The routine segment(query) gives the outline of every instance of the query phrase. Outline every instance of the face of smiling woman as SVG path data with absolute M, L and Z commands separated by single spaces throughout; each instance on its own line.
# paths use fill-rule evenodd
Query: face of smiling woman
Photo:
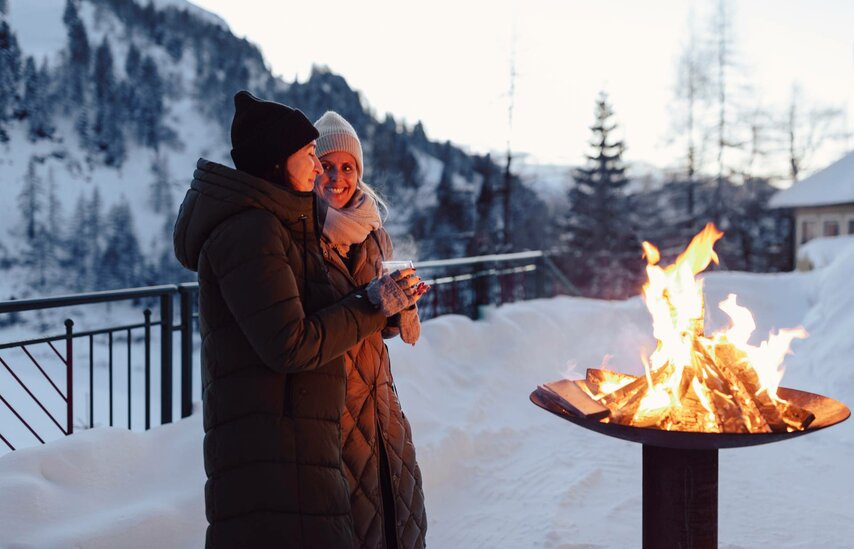
M 316 190 L 333 208 L 338 209 L 345 207 L 355 193 L 359 179 L 356 160 L 351 154 L 340 151 L 335 151 L 322 156 L 320 160 L 324 172 L 316 178 Z

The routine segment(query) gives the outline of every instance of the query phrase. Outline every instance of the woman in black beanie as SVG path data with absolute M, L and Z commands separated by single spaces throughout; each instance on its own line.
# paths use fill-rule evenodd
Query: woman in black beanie
M 260 100 L 243 90 L 235 96 L 235 113 L 231 132 L 235 169 L 200 159 L 177 219 L 174 236 L 175 255 L 184 266 L 198 273 L 203 367 L 205 498 L 208 523 L 206 548 L 275 547 L 350 549 L 355 543 L 347 482 L 342 473 L 339 420 L 344 406 L 346 379 L 343 354 L 351 347 L 387 326 L 387 318 L 418 301 L 417 279 L 410 270 L 385 276 L 341 298 L 331 287 L 320 249 L 319 205 L 312 190 L 315 177 L 323 171 L 315 155 L 317 131 L 301 112 L 276 102 Z

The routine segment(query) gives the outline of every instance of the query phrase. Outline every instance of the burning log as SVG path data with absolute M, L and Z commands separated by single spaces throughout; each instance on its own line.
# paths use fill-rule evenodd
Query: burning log
M 704 384 L 710 389 L 714 402 L 719 406 L 722 422 L 722 432 L 771 432 L 768 422 L 752 394 L 744 385 L 742 379 L 729 368 L 728 362 L 713 358 L 699 341 L 695 340 L 693 347 L 694 353 L 695 367 L 704 374 Z
M 750 365 L 744 352 L 727 343 L 718 343 L 715 348 L 715 355 L 718 360 L 725 363 L 729 371 L 740 380 L 745 390 L 758 405 L 759 412 L 774 432 L 785 432 L 789 430 L 805 430 L 815 418 L 814 414 L 792 403 L 773 399 L 762 386 L 757 373 Z
M 635 380 L 615 391 L 602 397 L 600 401 L 612 410 L 612 421 L 619 423 L 631 424 L 650 386 L 656 386 L 673 374 L 673 368 L 670 364 L 650 372 L 650 380 L 645 376 L 639 377 Z
M 589 368 L 586 372 L 586 386 L 593 395 L 603 395 L 614 391 L 638 379 L 637 376 L 621 373 L 603 369 L 595 369 Z

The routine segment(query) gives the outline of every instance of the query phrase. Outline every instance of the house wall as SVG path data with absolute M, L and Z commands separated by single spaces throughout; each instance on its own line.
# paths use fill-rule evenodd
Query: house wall
M 797 208 L 795 212 L 796 227 L 795 232 L 795 255 L 796 259 L 801 245 L 814 238 L 826 236 L 833 236 L 827 233 L 835 226 L 838 230 L 838 235 L 854 234 L 854 203 L 828 206 Z

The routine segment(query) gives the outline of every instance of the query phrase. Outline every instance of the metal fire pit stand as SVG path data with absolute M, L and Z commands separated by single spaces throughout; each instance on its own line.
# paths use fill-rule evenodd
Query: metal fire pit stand
M 698 450 L 665 448 L 643 444 L 643 548 L 717 548 L 718 492 L 718 450 Z
M 643 444 L 643 531 L 643 549 L 697 549 L 716 548 L 718 535 L 718 449 L 758 445 L 792 438 L 817 431 L 845 420 L 850 416 L 850 411 L 845 405 L 835 400 L 811 393 L 781 387 L 777 390 L 780 397 L 812 412 L 816 418 L 806 430 L 787 433 L 739 434 L 729 433 L 700 433 L 641 428 L 606 422 L 581 416 L 558 405 L 537 390 L 530 395 L 531 402 L 562 418 L 585 428 L 610 436 Z

